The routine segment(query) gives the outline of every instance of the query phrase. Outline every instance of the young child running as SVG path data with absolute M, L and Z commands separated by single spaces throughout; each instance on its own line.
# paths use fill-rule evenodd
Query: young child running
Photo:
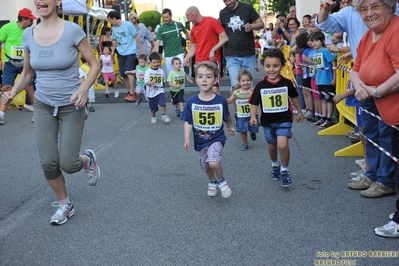
M 290 154 L 288 141 L 292 136 L 291 130 L 293 119 L 293 111 L 289 99 L 290 98 L 295 107 L 298 111 L 297 118 L 297 122 L 302 122 L 303 118 L 297 92 L 291 81 L 281 76 L 280 72 L 286 62 L 284 55 L 279 49 L 269 49 L 263 53 L 263 64 L 266 77 L 257 83 L 249 100 L 251 117 L 250 123 L 253 127 L 258 123 L 256 117 L 258 106 L 261 105 L 261 124 L 264 128 L 265 139 L 268 144 L 268 152 L 272 161 L 271 174 L 272 180 L 280 180 L 281 187 L 288 187 L 292 183 L 288 167 Z M 278 152 L 280 155 L 281 165 L 278 159 Z
M 184 95 L 185 81 L 187 80 L 192 84 L 193 82 L 181 68 L 182 63 L 180 59 L 177 57 L 172 58 L 172 63 L 173 69 L 170 73 L 167 79 L 168 84 L 169 83 L 170 87 L 170 91 L 172 99 L 172 103 L 175 107 L 175 113 L 176 117 L 180 117 L 180 115 L 183 111 L 184 107 Z
M 318 121 L 313 123 L 312 126 L 317 126 L 320 128 L 324 128 L 329 127 L 333 125 L 332 118 L 333 109 L 334 109 L 333 97 L 330 93 L 335 93 L 335 78 L 336 62 L 332 54 L 328 50 L 325 46 L 325 37 L 324 33 L 320 32 L 314 32 L 310 37 L 314 51 L 311 57 L 315 67 L 316 75 L 316 83 L 318 87 L 320 94 L 322 117 Z
M 138 66 L 137 64 L 135 70 L 126 71 L 125 74 L 135 74 L 136 78 L 136 91 L 137 99 L 135 105 L 139 106 L 142 100 L 142 95 L 145 94 L 145 83 L 144 79 L 145 77 L 145 73 L 149 68 L 147 62 L 147 56 L 144 54 L 140 54 L 138 57 Z
M 247 132 L 250 132 L 251 139 L 254 141 L 256 140 L 256 134 L 258 131 L 258 124 L 251 126 L 249 122 L 250 122 L 250 105 L 248 102 L 252 91 L 251 87 L 252 77 L 251 73 L 245 69 L 241 69 L 238 74 L 238 80 L 240 87 L 239 89 L 233 91 L 232 95 L 227 100 L 228 104 L 235 102 L 237 107 L 237 117 L 238 117 L 236 126 L 237 130 L 236 131 L 241 133 L 241 137 L 243 144 L 240 149 L 244 151 L 248 150 L 248 143 Z
M 82 64 L 79 69 L 79 77 L 81 81 L 82 84 L 86 79 L 90 69 L 90 67 L 87 61 L 82 57 L 81 56 L 81 60 Z M 88 93 L 88 99 L 89 105 L 88 110 L 91 112 L 95 112 L 94 104 L 95 100 L 95 96 L 94 85 L 93 85 L 89 88 Z
M 146 95 L 148 99 L 150 110 L 151 108 L 151 123 L 157 123 L 156 114 L 158 110 L 158 105 L 160 105 L 162 113 L 161 119 L 166 123 L 170 122 L 170 118 L 166 114 L 166 103 L 164 90 L 164 86 L 165 76 L 163 71 L 160 67 L 161 63 L 160 55 L 156 52 L 154 52 L 149 55 L 149 59 L 152 67 L 146 70 L 144 79 L 146 86 Z
M 233 127 L 226 99 L 219 95 L 213 92 L 212 88 L 218 76 L 218 67 L 213 63 L 204 61 L 195 66 L 195 78 L 200 90 L 198 94 L 189 98 L 187 102 L 181 119 L 185 121 L 184 126 L 184 149 L 188 152 L 190 144 L 190 133 L 193 132 L 194 145 L 194 149 L 199 152 L 200 164 L 201 168 L 205 171 L 209 180 L 208 187 L 208 196 L 217 196 L 217 188 L 218 186 L 223 197 L 226 198 L 230 197 L 231 191 L 223 174 L 223 170 L 221 162 L 222 159 L 221 154 L 226 138 L 223 128 L 223 121 L 226 122 L 227 130 L 230 135 L 235 135 L 235 130 Z
M 112 81 L 113 83 L 114 88 L 115 92 L 114 97 L 117 98 L 119 97 L 119 93 L 117 85 L 117 80 L 114 72 L 114 68 L 113 66 L 114 62 L 113 57 L 111 54 L 110 48 L 106 45 L 103 49 L 102 53 L 103 53 L 100 57 L 100 61 L 102 65 L 102 69 L 101 70 L 103 78 L 105 85 L 105 91 L 106 89 L 105 96 L 107 98 L 109 98 L 109 81 Z

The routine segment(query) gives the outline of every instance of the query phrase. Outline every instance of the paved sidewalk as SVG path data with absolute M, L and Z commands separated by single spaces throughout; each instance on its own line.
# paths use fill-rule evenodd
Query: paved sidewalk
M 340 260 L 355 261 L 357 265 L 399 266 L 399 257 L 370 257 L 368 251 L 398 251 L 397 240 L 378 237 L 373 234 L 373 228 L 388 223 L 388 216 L 394 209 L 397 196 L 374 199 L 362 198 L 358 191 L 349 190 L 346 185 L 350 172 L 358 169 L 353 161 L 358 158 L 333 157 L 333 152 L 348 145 L 350 140 L 343 136 L 317 136 L 318 129 L 310 126 L 309 122 L 293 124 L 293 137 L 290 141 L 291 159 L 290 163 L 293 185 L 285 189 L 270 178 L 270 160 L 262 131 L 257 134 L 257 141 L 249 141 L 249 151 L 240 151 L 241 138 L 229 136 L 223 151 L 224 172 L 232 190 L 231 198 L 225 199 L 220 196 L 213 198 L 207 196 L 207 180 L 198 163 L 198 156 L 191 145 L 189 153 L 183 150 L 183 122 L 175 117 L 172 105 L 167 103 L 167 112 L 172 122 L 164 125 L 158 113 L 158 124 L 150 124 L 150 112 L 146 103 L 136 107 L 133 103 L 104 104 L 97 101 L 95 113 L 90 113 L 85 128 L 82 151 L 89 148 L 96 152 L 102 176 L 96 187 L 90 187 L 83 172 L 66 176 L 67 187 L 77 213 L 63 226 L 51 226 L 49 220 L 55 209 L 50 205 L 56 198 L 43 177 L 31 122 L 32 113 L 25 110 L 10 109 L 6 114 L 6 124 L 0 128 L 0 265 L 268 265 L 315 265 L 317 259 L 333 259 L 338 256 Z M 187 87 L 187 97 L 197 92 L 195 87 Z M 223 95 L 228 95 L 229 86 L 222 86 Z M 342 257 L 344 251 L 361 251 Z M 262 78 L 262 72 L 256 72 L 255 80 Z

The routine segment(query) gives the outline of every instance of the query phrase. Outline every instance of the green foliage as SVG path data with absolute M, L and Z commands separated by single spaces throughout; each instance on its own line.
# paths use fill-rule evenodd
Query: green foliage
M 260 6 L 259 2 L 261 1 L 258 0 L 239 0 L 240 2 L 247 3 L 253 6 L 255 10 L 259 13 L 260 13 Z
M 269 0 L 267 6 L 268 13 L 282 13 L 282 12 L 287 14 L 290 6 L 295 5 L 295 0 Z
M 260 10 L 267 9 L 267 13 L 282 13 L 280 12 L 288 13 L 289 9 L 290 6 L 295 5 L 295 0 L 268 0 L 267 2 L 268 4 L 264 6 L 260 6 L 260 0 L 240 0 L 240 2 L 251 4 L 259 14 Z
M 142 23 L 148 27 L 149 26 L 150 26 L 154 29 L 160 23 L 162 15 L 161 14 L 161 13 L 155 10 L 151 10 L 149 11 L 145 11 L 140 14 L 138 18 L 140 23 Z

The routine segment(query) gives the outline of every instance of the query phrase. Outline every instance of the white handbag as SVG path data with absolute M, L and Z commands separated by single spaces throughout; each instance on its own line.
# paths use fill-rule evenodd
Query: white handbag
M 87 7 L 86 4 L 86 0 L 63 0 L 62 3 L 62 14 L 69 15 L 84 15 L 88 13 Z

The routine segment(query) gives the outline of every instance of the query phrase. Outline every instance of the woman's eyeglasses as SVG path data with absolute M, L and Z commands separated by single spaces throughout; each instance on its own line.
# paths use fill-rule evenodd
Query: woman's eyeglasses
M 362 15 L 366 15 L 370 9 L 373 12 L 381 10 L 382 6 L 384 6 L 384 4 L 380 3 L 382 4 L 375 4 L 369 7 L 364 7 L 360 8 L 360 12 Z

